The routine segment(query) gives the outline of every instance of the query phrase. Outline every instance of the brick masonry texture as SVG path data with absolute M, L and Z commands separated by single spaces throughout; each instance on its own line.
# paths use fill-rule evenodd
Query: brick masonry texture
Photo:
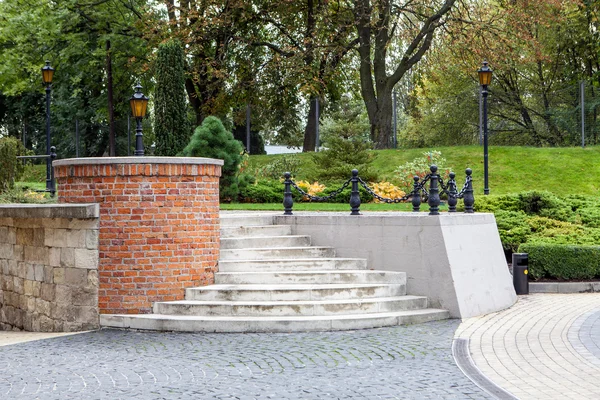
M 60 203 L 100 203 L 99 255 L 99 308 L 101 313 L 112 314 L 125 314 L 152 313 L 152 302 L 179 300 L 183 299 L 185 288 L 213 283 L 219 255 L 219 195 L 218 188 L 221 166 L 199 160 L 196 164 L 190 164 L 190 158 L 178 165 L 175 158 L 171 163 L 152 162 L 157 159 L 140 158 L 137 164 L 132 162 L 132 158 L 122 158 L 123 162 L 109 158 L 104 165 L 102 159 L 92 159 L 89 165 L 76 163 L 55 165 L 55 174 L 58 185 L 58 199 Z
M 21 330 L 43 332 L 77 331 L 95 329 L 99 328 L 98 305 L 98 238 L 99 218 L 78 219 L 74 218 L 19 218 L 1 217 L 0 222 L 0 330 Z

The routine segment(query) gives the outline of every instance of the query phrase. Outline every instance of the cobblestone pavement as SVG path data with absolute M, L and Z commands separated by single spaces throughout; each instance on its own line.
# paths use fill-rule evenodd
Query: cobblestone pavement
M 584 293 L 580 294 L 538 294 L 519 297 L 518 303 L 510 309 L 480 317 L 465 319 L 456 332 L 456 338 L 468 339 L 470 355 L 478 369 L 490 380 L 520 399 L 600 399 L 600 293 Z
M 201 334 L 138 332 L 106 330 L 0 347 L 0 399 L 260 399 L 485 399 L 489 397 L 463 375 L 454 362 L 451 353 L 451 342 L 460 321 L 450 320 L 417 325 L 344 332 L 277 334 Z

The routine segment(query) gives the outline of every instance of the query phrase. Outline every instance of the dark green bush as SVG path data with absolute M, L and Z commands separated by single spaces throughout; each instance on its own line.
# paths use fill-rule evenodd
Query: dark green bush
M 252 178 L 246 175 L 242 176 L 239 172 L 240 165 L 243 159 L 242 153 L 243 149 L 241 143 L 234 138 L 231 132 L 227 131 L 219 119 L 215 117 L 211 116 L 205 119 L 201 126 L 197 127 L 189 143 L 182 151 L 180 155 L 186 157 L 209 157 L 223 160 L 222 174 L 219 187 L 221 199 L 227 201 L 236 200 L 240 191 L 240 187 L 250 182 Z
M 568 279 L 590 279 L 600 277 L 600 246 L 585 246 L 554 244 L 525 243 L 518 247 L 518 252 L 529 254 L 529 275 L 535 279 L 545 278 Z
M 284 186 L 281 182 L 273 180 L 260 180 L 253 184 L 247 185 L 240 191 L 240 201 L 248 203 L 279 203 L 283 202 L 283 198 Z
M 512 251 L 516 251 L 520 244 L 526 242 L 531 233 L 531 229 L 527 221 L 527 215 L 521 211 L 505 211 L 499 210 L 494 213 L 499 233 L 504 249 Z
M 337 203 L 349 203 L 351 194 L 351 183 L 344 190 L 328 202 Z M 363 187 L 359 185 L 359 195 L 362 203 L 367 203 L 373 201 L 373 196 L 366 191 Z M 341 185 L 340 183 L 336 186 L 327 187 L 320 196 L 328 196 L 339 188 Z
M 293 154 L 288 154 L 290 155 L 285 155 L 277 159 L 270 163 L 265 165 L 257 170 L 257 175 L 264 178 L 274 179 L 278 179 L 282 178 L 285 172 L 290 172 L 293 178 L 298 173 L 301 162 L 297 155 Z
M 320 152 L 312 154 L 313 160 L 317 168 L 315 178 L 310 180 L 325 181 L 344 181 L 351 177 L 351 170 L 358 169 L 360 178 L 367 182 L 373 182 L 377 181 L 377 174 L 369 168 L 375 157 L 369 152 L 370 144 L 357 140 L 337 138 L 331 138 L 328 143 L 329 148 Z
M 5 137 L 0 138 L 0 193 L 13 188 L 14 188 L 14 184 L 22 175 L 25 169 L 22 161 L 16 158 L 19 156 L 27 154 L 27 151 L 23 145 L 19 140 L 12 137 L 5 136 Z

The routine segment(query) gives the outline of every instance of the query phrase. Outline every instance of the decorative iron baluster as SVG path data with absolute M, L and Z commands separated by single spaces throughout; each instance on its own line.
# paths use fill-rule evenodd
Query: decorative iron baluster
M 359 179 L 358 176 L 358 170 L 353 168 L 352 173 L 352 179 L 351 177 L 352 186 L 350 200 L 351 211 L 351 215 L 360 215 L 360 202 L 361 204 L 358 186 Z
M 474 213 L 474 208 L 473 208 L 475 200 L 474 198 L 472 182 L 472 176 L 471 178 L 472 170 L 468 167 L 465 172 L 466 174 L 466 180 L 465 184 L 466 188 L 464 191 L 464 200 L 465 213 Z
M 414 182 L 413 187 L 412 198 L 413 212 L 420 212 L 421 198 L 420 194 L 421 190 L 421 186 L 419 184 L 419 179 L 418 175 L 413 177 Z
M 291 187 L 292 182 L 291 179 L 291 173 L 287 171 L 284 175 L 285 180 L 284 183 L 284 198 L 283 202 L 284 210 L 284 215 L 292 215 L 293 200 L 292 196 Z
M 449 205 L 448 212 L 452 213 L 456 212 L 457 198 L 457 190 L 456 186 L 455 177 L 456 176 L 454 172 L 450 172 L 449 176 L 448 187 L 448 207 Z
M 429 192 L 428 199 L 429 211 L 430 209 L 429 215 L 439 215 L 439 210 L 440 200 L 438 184 L 437 166 L 433 164 L 430 168 L 431 173 L 430 176 L 430 187 Z

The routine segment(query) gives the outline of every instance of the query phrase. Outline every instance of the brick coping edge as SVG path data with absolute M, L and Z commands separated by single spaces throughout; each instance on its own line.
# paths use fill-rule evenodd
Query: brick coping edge
M 53 166 L 92 165 L 132 164 L 161 164 L 184 165 L 216 165 L 221 166 L 224 164 L 224 160 L 210 158 L 198 157 L 144 157 L 135 156 L 131 157 L 101 157 L 79 158 L 74 158 L 58 160 L 53 161 Z

